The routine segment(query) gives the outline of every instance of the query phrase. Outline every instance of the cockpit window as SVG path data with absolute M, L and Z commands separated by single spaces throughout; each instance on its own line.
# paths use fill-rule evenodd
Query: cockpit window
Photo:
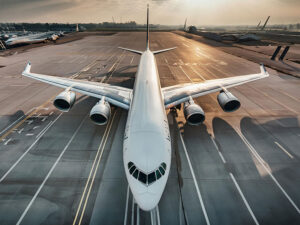
M 129 172 L 133 177 L 137 179 L 141 182 L 147 185 L 147 186 L 153 183 L 164 175 L 167 168 L 167 166 L 165 162 L 161 163 L 159 167 L 153 171 L 147 174 L 142 171 L 141 171 L 135 166 L 133 162 L 129 162 L 128 165 Z
M 130 168 L 129 173 L 132 174 L 136 168 L 134 165 Z
M 156 181 L 155 172 L 153 172 L 149 174 L 148 177 L 148 184 L 150 184 Z
M 147 183 L 147 175 L 144 173 L 140 171 L 139 175 L 138 180 L 145 184 Z

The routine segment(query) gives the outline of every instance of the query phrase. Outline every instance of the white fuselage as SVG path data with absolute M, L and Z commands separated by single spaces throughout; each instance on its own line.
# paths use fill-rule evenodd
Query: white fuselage
M 146 210 L 151 210 L 157 206 L 165 187 L 170 169 L 171 159 L 171 144 L 169 132 L 169 128 L 165 109 L 155 57 L 151 51 L 147 50 L 142 54 L 135 81 L 132 100 L 129 111 L 125 132 L 123 149 L 124 163 L 125 171 L 129 185 L 135 200 L 141 209 Z

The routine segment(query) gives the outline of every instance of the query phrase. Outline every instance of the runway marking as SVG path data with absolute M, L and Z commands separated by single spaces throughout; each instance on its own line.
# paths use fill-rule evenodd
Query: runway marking
M 260 91 L 260 94 L 261 93 L 275 102 L 283 107 L 296 114 L 297 116 L 298 114 L 298 112 L 287 106 L 279 101 L 272 97 L 268 94 L 263 92 L 264 91 Z M 252 86 L 251 86 L 252 88 L 258 92 L 259 92 L 259 90 L 256 88 Z
M 98 167 L 100 163 L 105 146 L 109 136 L 110 132 L 116 113 L 116 110 L 112 118 L 107 125 L 101 141 L 99 146 L 91 169 L 81 198 L 76 213 L 75 217 L 73 221 L 73 225 L 75 225 L 76 224 L 79 213 L 80 212 L 84 197 L 85 197 L 85 200 L 78 223 L 78 225 L 80 225 L 82 221 L 83 216 L 85 212 L 85 210 L 90 193 L 91 190 L 94 182 Z M 89 188 L 87 194 L 86 193 L 88 187 L 89 185 Z
M 300 102 L 300 100 L 296 98 L 293 96 L 292 96 L 289 94 L 281 90 L 276 90 L 287 96 L 293 99 L 298 102 Z
M 235 178 L 232 173 L 229 173 L 231 178 L 237 189 L 244 202 L 244 203 L 246 206 L 248 210 L 256 225 L 260 225 L 259 224 L 251 208 L 248 203 L 248 202 L 245 197 L 240 188 Z
M 35 134 L 31 133 L 27 133 L 26 136 L 33 136 Z
M 133 195 L 132 197 L 132 201 L 131 214 L 131 225 L 134 225 L 134 209 L 135 201 Z
M 43 135 L 39 136 L 39 138 L 34 141 L 31 145 L 20 157 L 9 169 L 1 178 L 0 181 L 0 184 L 6 177 L 16 166 L 24 157 L 32 148 L 34 146 L 45 133 L 46 131 L 43 134 Z M 47 129 L 48 130 L 57 120 L 63 113 L 61 113 Z
M 203 79 L 203 81 L 207 80 L 199 73 L 191 66 L 190 68 L 202 79 Z
M 7 141 L 3 144 L 6 145 L 13 139 L 11 138 L 7 140 Z
M 133 55 L 130 63 L 131 65 L 134 59 L 134 56 Z
M 129 184 L 127 187 L 126 203 L 125 209 L 124 224 L 125 225 L 127 224 L 127 216 L 128 210 L 129 196 Z
M 256 158 L 266 171 L 274 182 L 285 196 L 294 208 L 295 208 L 298 213 L 299 215 L 300 213 L 300 211 L 298 207 L 287 193 L 280 184 L 277 180 L 273 175 L 271 171 L 266 167 L 266 163 L 254 148 L 249 142 L 246 138 L 237 127 L 234 127 L 235 130 L 240 137 L 246 145 L 248 148 Z
M 29 113 L 36 108 L 33 108 L 31 109 L 24 115 L 20 117 L 8 126 L 0 132 L 0 135 L 6 131 L 12 126 L 20 120 L 25 117 L 25 115 Z M 1 142 L 1 138 L 0 140 Z
M 216 149 L 217 150 L 220 157 L 224 164 L 226 164 L 226 161 L 221 152 L 219 149 L 219 148 L 216 143 L 213 137 L 210 135 L 210 139 L 211 139 Z
M 293 159 L 294 158 L 293 155 L 292 155 L 281 145 L 277 142 L 275 141 L 274 143 L 284 152 L 291 158 Z
M 188 155 L 186 147 L 181 133 L 179 129 L 178 124 L 177 125 L 178 129 L 181 142 L 182 142 L 183 147 L 189 166 L 195 186 L 197 193 L 198 199 L 199 199 L 206 222 L 207 225 L 210 225 L 210 222 L 205 208 L 204 204 L 199 187 L 198 188 L 198 183 L 194 173 L 193 167 L 192 167 L 190 159 Z
M 47 104 L 53 99 L 56 95 L 48 99 L 48 100 L 38 107 L 27 116 L 19 122 L 14 126 L 8 130 L 7 131 L 7 132 L 0 137 L 0 142 L 4 139 L 16 129 L 19 127 L 36 113 Z M 30 124 L 34 121 L 31 120 L 32 121 L 27 123 Z
M 136 225 L 139 225 L 140 223 L 140 211 L 138 203 L 136 206 Z
M 44 122 L 48 117 L 49 116 L 44 116 L 44 118 L 40 121 Z
M 33 130 L 39 128 L 39 126 L 35 126 L 34 128 L 33 126 Z
M 26 215 L 31 206 L 37 197 L 43 187 L 47 181 L 58 163 L 62 157 L 65 152 L 68 148 L 75 137 L 79 131 L 85 120 L 88 116 L 89 115 L 86 115 L 72 136 L 63 150 L 60 154 L 44 179 L 42 183 L 39 187 L 35 194 L 29 203 L 24 211 L 16 224 L 16 225 L 20 225 L 23 219 Z
M 160 217 L 158 205 L 156 207 L 156 211 L 158 224 L 158 225 L 162 224 L 160 222 Z
M 182 66 L 179 66 L 179 67 L 190 81 L 193 83 L 193 81 L 183 69 Z
M 44 130 L 43 128 L 41 132 L 40 130 L 40 133 L 36 135 L 36 139 L 37 138 L 43 134 L 47 129 L 48 129 L 49 125 L 50 127 L 53 121 L 51 121 L 45 126 Z
M 21 134 L 24 129 L 23 127 L 22 129 L 21 129 L 18 131 L 16 132 L 19 134 Z

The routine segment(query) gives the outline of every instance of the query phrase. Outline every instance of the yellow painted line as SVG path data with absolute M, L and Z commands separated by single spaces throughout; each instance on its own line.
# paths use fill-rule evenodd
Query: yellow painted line
M 97 170 L 102 157 L 102 154 L 108 138 L 110 130 L 112 126 L 114 118 L 115 118 L 116 112 L 115 112 L 112 118 L 106 128 L 102 139 L 101 141 L 91 169 L 89 175 L 83 192 L 80 200 L 76 214 L 74 219 L 73 224 L 74 225 L 76 224 L 77 220 L 85 195 L 87 196 L 86 197 L 84 204 L 78 224 L 81 224 L 82 219 L 84 214 L 88 198 L 90 194 L 90 190 L 91 191 Z M 89 188 L 87 195 L 86 194 L 86 193 L 88 186 L 89 186 Z M 91 184 L 90 182 L 91 178 L 92 176 L 92 180 Z M 90 186 L 89 185 L 89 183 L 90 183 Z M 100 157 L 99 155 L 100 153 Z M 96 168 L 95 166 L 96 164 Z
M 10 129 L 4 134 L 0 137 L 0 143 L 4 139 L 16 129 L 19 127 L 27 120 L 31 117 L 42 108 L 52 100 L 56 95 L 48 99 L 48 100 L 38 107 L 22 120 Z

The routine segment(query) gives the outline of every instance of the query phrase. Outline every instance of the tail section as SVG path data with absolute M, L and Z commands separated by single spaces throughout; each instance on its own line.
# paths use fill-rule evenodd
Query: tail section
M 140 54 L 140 55 L 144 52 L 136 50 L 127 48 L 119 47 L 117 47 L 123 50 L 138 54 Z
M 149 25 L 149 4 L 147 4 L 147 25 L 145 26 L 147 26 L 146 30 L 147 28 L 146 41 L 146 51 L 149 50 L 150 50 L 149 41 L 149 30 L 150 32 Z M 118 48 L 134 53 L 139 54 L 143 54 L 143 52 L 138 50 L 131 49 L 127 48 L 119 47 Z M 159 50 L 153 51 L 153 54 L 157 54 L 165 52 L 171 50 L 175 49 L 177 47 L 172 47 L 174 48 L 170 48 Z
M 149 4 L 147 4 L 147 29 L 146 44 L 146 50 L 149 50 Z

